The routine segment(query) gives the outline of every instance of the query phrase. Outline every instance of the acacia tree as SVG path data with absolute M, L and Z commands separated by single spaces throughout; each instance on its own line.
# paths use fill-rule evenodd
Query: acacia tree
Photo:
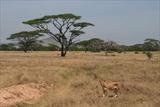
M 39 30 L 43 30 L 47 31 L 44 33 L 48 35 L 51 37 L 60 44 L 61 48 L 61 56 L 65 56 L 67 52 L 69 47 L 74 43 L 77 41 L 75 39 L 82 34 L 86 33 L 83 31 L 82 30 L 87 27 L 90 26 L 94 26 L 93 24 L 86 22 L 76 22 L 81 19 L 81 16 L 79 16 L 69 13 L 66 14 L 51 15 L 45 16 L 41 18 L 30 20 L 24 22 L 22 23 L 27 24 L 35 28 L 38 28 Z
M 39 38 L 41 36 L 42 36 L 44 35 L 40 33 L 45 32 L 41 30 L 36 30 L 34 31 L 23 31 L 18 33 L 10 34 L 12 35 L 8 38 L 7 39 L 9 40 L 18 41 L 18 44 L 20 48 L 22 48 L 25 53 L 29 50 L 33 48 L 32 47 L 36 42 L 38 37 Z
M 104 40 L 102 40 L 98 38 L 92 38 L 94 39 L 90 39 L 89 42 L 88 48 L 90 48 L 90 51 L 96 52 L 100 52 L 102 49 L 103 43 L 104 45 Z
M 149 38 L 147 39 L 145 39 L 145 41 L 143 45 L 144 46 L 144 50 L 149 51 L 156 51 L 160 50 L 160 41 L 155 39 Z
M 108 41 L 104 43 L 103 46 L 104 50 L 107 51 L 116 51 L 120 50 L 120 47 L 116 42 L 112 41 Z

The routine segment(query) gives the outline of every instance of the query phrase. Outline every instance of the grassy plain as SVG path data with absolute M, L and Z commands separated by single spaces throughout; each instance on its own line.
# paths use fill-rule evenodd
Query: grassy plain
M 160 103 L 160 52 L 153 52 L 153 57 L 150 61 L 143 53 L 135 54 L 133 52 L 121 53 L 111 53 L 105 56 L 104 52 L 99 53 L 95 53 L 73 52 L 69 52 L 66 57 L 63 58 L 59 56 L 59 52 L 31 52 L 27 53 L 19 52 L 6 52 L 0 51 L 0 89 L 14 85 L 23 84 L 40 81 L 46 81 L 50 83 L 54 84 L 54 87 L 47 90 L 44 96 L 39 99 L 39 100 L 32 103 L 23 102 L 15 105 L 15 107 L 159 107 Z M 98 97 L 102 94 L 102 90 L 100 86 L 98 81 L 94 78 L 93 73 L 95 73 L 104 79 L 109 80 L 117 81 L 124 85 L 124 88 L 118 98 L 110 98 L 106 97 L 104 98 Z M 126 87 L 129 90 L 125 90 Z

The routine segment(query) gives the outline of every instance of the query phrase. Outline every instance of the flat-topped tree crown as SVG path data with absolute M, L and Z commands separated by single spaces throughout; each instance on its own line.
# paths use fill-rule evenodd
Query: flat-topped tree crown
M 86 22 L 78 22 L 80 23 L 76 23 L 75 22 L 74 27 L 81 27 L 82 28 L 90 26 L 94 26 L 94 24 Z
M 44 35 L 42 33 L 46 32 L 45 31 L 41 30 L 36 30 L 34 31 L 24 31 L 12 34 L 11 35 L 8 39 L 7 37 L 8 41 L 10 39 L 15 39 L 27 37 L 28 38 L 37 38 Z
M 85 33 L 85 32 L 77 30 L 72 30 L 70 31 L 73 35 L 78 36 Z
M 160 50 L 160 40 L 157 40 L 152 38 L 148 38 L 144 40 L 144 44 L 143 45 L 145 50 L 149 51 L 150 50 L 155 51 Z
M 34 31 L 24 31 L 12 34 L 11 34 L 9 38 L 6 38 L 9 40 L 18 41 L 19 46 L 23 49 L 24 52 L 26 52 L 32 48 L 33 44 L 35 44 L 37 40 L 37 38 L 40 38 L 38 37 L 43 36 L 43 33 L 47 31 L 41 30 L 36 30 Z
M 73 14 L 69 13 L 65 13 L 67 14 L 52 15 L 48 15 L 41 18 L 34 19 L 32 20 L 24 21 L 23 24 L 35 25 L 36 24 L 43 24 L 48 23 L 53 20 L 64 19 L 65 20 L 70 19 L 71 20 L 72 19 L 77 20 L 81 18 L 81 16 L 77 16 Z
M 81 17 L 82 16 L 75 15 L 71 13 L 67 13 L 63 14 L 55 15 L 59 18 L 64 19 L 80 19 Z
M 87 27 L 91 26 L 95 26 L 91 23 L 85 22 L 76 22 L 81 19 L 81 16 L 75 15 L 71 13 L 66 13 L 64 14 L 52 15 L 48 15 L 41 18 L 29 20 L 24 22 L 23 23 L 39 29 L 39 30 L 43 30 L 47 31 L 44 33 L 48 35 L 51 37 L 61 45 L 61 56 L 65 56 L 67 51 L 70 46 L 71 45 L 75 42 L 74 39 L 75 39 L 82 34 L 86 33 L 83 31 L 82 30 Z M 54 27 L 51 27 L 52 26 Z
M 29 20 L 21 23 L 31 25 L 33 25 L 45 23 L 48 23 L 48 21 L 46 21 L 42 18 L 36 18 L 38 19 Z

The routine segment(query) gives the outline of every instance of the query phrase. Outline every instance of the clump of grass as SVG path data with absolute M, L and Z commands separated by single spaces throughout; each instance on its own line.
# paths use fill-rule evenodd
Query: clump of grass
M 151 52 L 147 52 L 145 53 L 149 60 L 150 59 L 153 57 L 153 56 Z
M 143 54 L 146 54 L 146 51 L 143 51 Z
M 69 78 L 75 75 L 75 72 L 71 71 L 64 71 L 66 72 L 63 72 L 59 75 L 64 79 L 66 80 L 71 79 Z
M 122 53 L 124 51 L 121 50 L 119 51 L 116 52 L 118 53 Z
M 18 103 L 14 106 L 12 107 L 32 107 L 34 105 L 23 102 L 19 102 L 21 103 Z
M 97 65 L 93 64 L 86 64 L 82 66 L 81 65 L 81 69 L 85 70 L 86 71 L 92 71 L 96 69 L 97 67 Z
M 110 53 L 114 53 L 114 51 L 109 50 L 106 52 Z
M 113 51 L 105 51 L 105 56 L 116 56 Z
M 139 52 L 137 51 L 135 51 L 135 54 L 139 54 Z
M 105 52 L 105 56 L 108 56 L 108 52 L 106 50 Z
M 125 54 L 120 55 L 113 53 L 109 53 L 107 50 L 108 57 L 102 57 L 102 53 L 93 53 L 89 52 L 86 54 L 83 52 L 69 52 L 66 58 L 57 57 L 57 52 L 32 52 L 27 56 L 21 52 L 0 52 L 0 69 L 0 88 L 8 87 L 13 85 L 29 83 L 31 82 L 42 80 L 55 83 L 55 88 L 51 88 L 47 90 L 41 98 L 36 101 L 32 100 L 22 102 L 12 107 L 125 107 L 146 107 L 147 105 L 152 106 L 159 107 L 159 87 L 156 85 L 160 83 L 160 77 L 159 79 L 160 71 L 159 73 L 160 66 L 158 62 L 160 61 L 159 57 L 160 53 L 158 52 L 152 52 L 154 59 L 152 59 L 155 63 L 146 62 L 141 64 L 145 56 L 147 58 L 146 54 L 144 55 L 138 55 L 133 52 L 124 52 Z M 119 82 L 125 86 L 122 87 L 118 98 L 109 98 L 111 97 L 100 98 L 103 92 L 100 85 L 98 80 L 93 77 L 93 73 L 100 75 L 103 79 L 107 80 L 111 80 Z M 111 56 L 112 54 L 116 54 L 116 57 Z M 103 56 L 106 55 L 104 51 Z M 136 58 L 138 60 L 133 60 Z
M 117 56 L 114 54 L 110 55 L 113 56 Z

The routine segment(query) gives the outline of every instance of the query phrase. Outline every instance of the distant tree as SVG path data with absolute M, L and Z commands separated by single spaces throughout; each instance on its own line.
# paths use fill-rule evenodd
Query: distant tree
M 45 30 L 46 31 L 45 34 L 49 35 L 51 37 L 61 45 L 61 56 L 65 56 L 69 48 L 72 44 L 76 42 L 76 40 L 75 39 L 82 34 L 86 33 L 83 31 L 82 30 L 87 27 L 90 26 L 94 26 L 93 24 L 86 22 L 78 22 L 76 21 L 80 20 L 81 16 L 78 16 L 73 14 L 67 13 L 69 14 L 64 14 L 52 15 L 41 17 L 43 18 L 35 19 L 23 22 L 25 24 L 27 24 L 33 27 L 37 28 L 41 30 Z M 56 29 L 51 29 L 54 27 Z
M 90 51 L 94 52 L 98 52 L 102 50 L 104 41 L 98 38 L 93 38 L 91 39 L 82 41 L 76 44 L 77 46 L 81 46 L 84 48 L 82 49 L 86 51 L 84 52 Z
M 58 46 L 53 44 L 49 44 L 49 46 L 47 46 L 48 50 L 51 51 L 58 51 L 59 49 L 59 47 Z
M 155 39 L 149 38 L 147 39 L 145 39 L 145 41 L 143 45 L 144 45 L 144 50 L 149 51 L 156 51 L 160 50 L 160 41 Z
M 18 44 L 21 49 L 26 53 L 27 51 L 32 49 L 34 44 L 36 43 L 38 37 L 39 38 L 41 36 L 43 36 L 43 34 L 40 34 L 44 32 L 45 31 L 40 30 L 36 30 L 34 31 L 25 31 L 13 34 L 10 34 L 12 35 L 8 38 L 7 39 L 9 40 L 18 41 Z
M 125 45 L 120 45 L 121 50 L 124 51 L 128 51 L 128 47 L 130 47 Z
M 16 46 L 15 48 L 14 44 L 10 43 L 8 44 L 1 44 L 0 46 L 0 50 L 5 51 L 7 51 L 16 50 Z
M 105 51 L 118 51 L 116 52 L 120 51 L 121 48 L 120 47 L 116 42 L 112 41 L 108 41 L 104 43 L 103 47 Z
M 131 51 L 143 51 L 144 49 L 143 45 L 144 46 L 143 44 L 136 44 L 128 46 L 128 49 L 126 50 Z
M 89 44 L 90 44 L 89 40 L 83 40 L 85 41 L 81 41 L 77 43 L 76 44 L 77 48 L 78 46 L 82 48 L 82 51 L 83 49 L 86 53 L 89 49 Z
M 101 51 L 103 47 L 104 42 L 105 41 L 98 38 L 92 38 L 94 39 L 90 39 L 89 42 L 88 49 L 89 47 L 90 51 L 97 52 Z

